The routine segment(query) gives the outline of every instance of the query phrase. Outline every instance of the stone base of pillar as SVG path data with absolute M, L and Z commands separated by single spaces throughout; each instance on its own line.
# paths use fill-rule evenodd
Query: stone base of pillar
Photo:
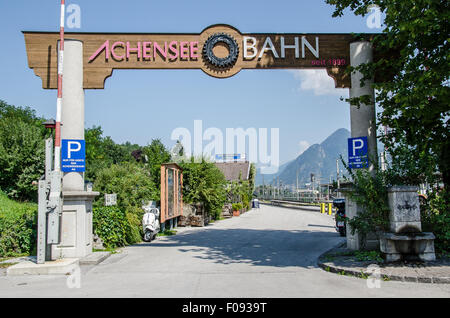
M 82 258 L 92 253 L 93 239 L 92 210 L 92 203 L 95 197 L 99 195 L 99 192 L 76 191 L 63 191 L 63 210 L 60 225 L 60 244 L 51 246 L 51 260 L 66 258 Z
M 375 233 L 369 233 L 364 240 L 357 230 L 353 236 L 351 233 L 351 227 L 347 224 L 346 232 L 347 242 L 347 248 L 351 250 L 379 250 L 379 240 Z M 356 202 L 353 202 L 347 195 L 345 198 L 345 209 L 346 217 L 350 218 L 350 219 L 354 217 L 362 211 L 363 207 L 359 206 Z
M 379 243 L 379 239 L 377 237 L 374 233 L 369 233 L 365 239 L 363 239 L 361 235 L 357 232 L 355 232 L 355 235 L 351 235 L 351 233 L 348 224 L 347 227 L 347 248 L 351 250 L 367 250 L 369 251 L 378 250 L 380 245 Z

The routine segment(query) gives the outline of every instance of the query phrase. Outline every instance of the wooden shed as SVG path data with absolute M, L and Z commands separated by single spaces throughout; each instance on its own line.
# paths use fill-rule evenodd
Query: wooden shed
M 161 193 L 160 197 L 161 201 L 160 222 L 162 224 L 167 221 L 173 219 L 177 218 L 182 215 L 183 207 L 182 195 L 183 181 L 183 176 L 181 167 L 174 163 L 166 163 L 161 165 Z

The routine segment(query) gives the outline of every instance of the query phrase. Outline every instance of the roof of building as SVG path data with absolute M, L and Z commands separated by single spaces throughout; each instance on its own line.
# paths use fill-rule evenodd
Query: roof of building
M 247 161 L 243 161 L 245 162 L 216 162 L 215 164 L 218 169 L 221 170 L 224 175 L 226 180 L 229 181 L 238 181 L 239 179 L 240 173 L 242 173 L 242 180 L 248 180 L 249 176 L 250 167 L 250 163 Z

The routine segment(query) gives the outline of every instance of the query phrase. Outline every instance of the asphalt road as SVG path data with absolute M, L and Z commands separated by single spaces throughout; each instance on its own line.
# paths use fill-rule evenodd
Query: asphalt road
M 239 217 L 224 220 L 204 228 L 180 228 L 177 236 L 161 237 L 151 243 L 145 243 L 125 248 L 119 253 L 113 255 L 97 266 L 81 266 L 80 288 L 68 288 L 77 284 L 73 277 L 59 276 L 28 276 L 14 277 L 0 276 L 0 297 L 174 297 L 178 298 L 209 297 L 237 298 L 244 297 L 427 297 L 450 297 L 450 285 L 424 284 L 382 281 L 380 288 L 368 288 L 367 280 L 328 273 L 317 267 L 316 262 L 319 255 L 343 241 L 334 228 L 333 217 L 315 212 L 268 206 L 263 206 L 258 210 L 254 210 Z

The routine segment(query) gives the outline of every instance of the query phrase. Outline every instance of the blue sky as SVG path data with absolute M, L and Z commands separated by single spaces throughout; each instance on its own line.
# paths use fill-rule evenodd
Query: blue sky
M 338 98 L 349 94 L 347 89 L 334 89 L 333 80 L 326 75 L 325 71 L 245 70 L 228 79 L 215 79 L 198 70 L 116 70 L 111 78 L 107 79 L 104 90 L 87 90 L 85 103 L 86 109 L 85 126 L 101 125 L 106 135 L 121 143 L 127 141 L 144 145 L 154 138 L 160 138 L 170 148 L 175 142 L 170 140 L 171 132 L 178 127 L 186 127 L 193 132 L 194 120 L 202 119 L 204 129 L 215 126 L 225 132 L 225 128 L 280 128 L 280 163 L 293 159 L 309 145 L 320 142 L 338 128 L 350 129 L 349 106 Z M 87 32 L 148 32 L 199 33 L 209 25 L 220 23 L 232 25 L 244 33 L 322 33 L 378 32 L 382 30 L 367 28 L 365 19 L 349 13 L 341 18 L 331 18 L 333 8 L 320 0 L 272 1 L 215 1 L 209 0 L 171 1 L 132 0 L 128 1 L 108 0 L 66 0 L 66 6 L 73 3 L 81 7 L 81 28 L 66 31 Z M 2 42 L 0 53 L 0 99 L 17 106 L 30 106 L 40 115 L 54 119 L 56 110 L 56 90 L 42 90 L 40 79 L 28 68 L 23 35 L 20 31 L 59 31 L 59 0 L 0 0 L 0 35 Z M 217 98 L 225 93 L 225 98 Z

